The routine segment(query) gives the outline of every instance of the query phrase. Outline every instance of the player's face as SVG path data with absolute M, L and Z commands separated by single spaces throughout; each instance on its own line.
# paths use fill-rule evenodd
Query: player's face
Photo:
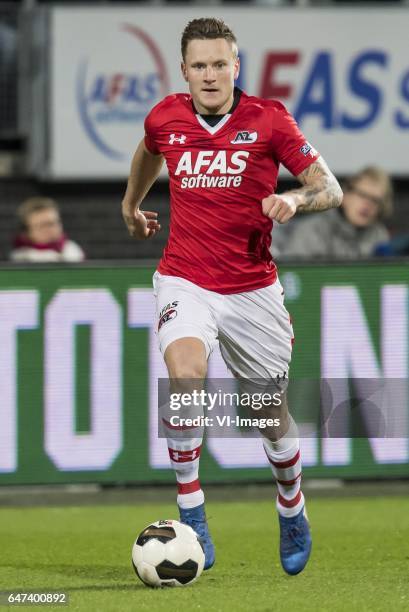
M 28 224 L 27 233 L 29 238 L 36 244 L 47 243 L 55 241 L 60 239 L 63 231 L 61 221 L 57 210 L 51 209 L 45 209 L 34 212 L 29 216 L 27 226 Z
M 239 60 L 237 56 L 235 46 L 221 37 L 220 39 L 190 40 L 187 46 L 185 60 L 182 64 L 182 73 L 189 86 L 195 107 L 201 114 L 222 114 L 227 112 L 232 104 L 233 100 L 234 81 L 239 75 Z
M 358 227 L 367 227 L 376 221 L 379 215 L 383 200 L 385 198 L 384 187 L 379 183 L 369 178 L 365 177 L 360 180 L 349 190 L 345 194 L 343 202 L 343 206 L 346 217 L 350 223 Z

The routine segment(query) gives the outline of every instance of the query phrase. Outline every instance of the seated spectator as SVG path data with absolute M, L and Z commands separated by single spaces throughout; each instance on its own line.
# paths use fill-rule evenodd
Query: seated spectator
M 276 254 L 278 258 L 282 259 L 291 257 L 345 259 L 357 259 L 373 256 L 378 245 L 389 241 L 389 234 L 382 221 L 392 213 L 392 186 L 389 176 L 381 169 L 370 165 L 349 178 L 343 187 L 344 197 L 341 207 L 318 213 L 311 213 L 307 217 L 296 222 L 294 227 L 281 251 Z
M 79 245 L 68 239 L 64 233 L 57 203 L 50 198 L 34 197 L 28 199 L 21 204 L 17 212 L 21 227 L 21 231 L 14 240 L 14 247 L 10 254 L 10 260 L 17 262 L 78 262 L 84 260 L 85 256 Z

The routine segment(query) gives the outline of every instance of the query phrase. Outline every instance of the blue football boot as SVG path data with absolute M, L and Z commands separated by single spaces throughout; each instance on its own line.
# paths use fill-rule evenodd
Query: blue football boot
M 204 570 L 210 569 L 215 564 L 215 549 L 210 535 L 206 518 L 204 503 L 196 507 L 187 509 L 179 508 L 180 518 L 180 522 L 191 527 L 198 535 L 204 550 L 205 558 Z
M 280 533 L 280 558 L 283 569 L 290 575 L 295 575 L 301 572 L 307 563 L 311 552 L 312 542 L 308 520 L 306 518 L 304 506 L 299 514 L 293 517 L 287 518 L 279 515 Z

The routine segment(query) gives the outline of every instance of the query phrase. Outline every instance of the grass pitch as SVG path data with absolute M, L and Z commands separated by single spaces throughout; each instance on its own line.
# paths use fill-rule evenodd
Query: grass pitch
M 135 537 L 149 522 L 163 518 L 176 518 L 175 506 L 166 504 L 73 507 L 11 508 L 0 510 L 0 590 L 67 591 L 71 600 L 68 607 L 47 606 L 47 610 L 122 612 L 144 610 L 155 611 L 266 611 L 382 611 L 409 610 L 409 499 L 401 497 L 313 499 L 307 504 L 313 531 L 313 554 L 305 571 L 297 577 L 287 576 L 281 569 L 278 554 L 278 522 L 271 502 L 259 501 L 239 503 L 231 502 L 207 503 L 207 511 L 216 549 L 216 564 L 212 570 L 203 573 L 198 582 L 185 588 L 152 590 L 144 586 L 135 575 L 130 562 L 131 548 Z

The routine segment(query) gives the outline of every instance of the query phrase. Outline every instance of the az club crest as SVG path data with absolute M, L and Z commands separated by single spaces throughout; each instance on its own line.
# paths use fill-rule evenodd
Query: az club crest
M 256 142 L 258 135 L 256 131 L 244 130 L 237 132 L 234 137 L 230 142 L 233 144 L 250 144 Z

